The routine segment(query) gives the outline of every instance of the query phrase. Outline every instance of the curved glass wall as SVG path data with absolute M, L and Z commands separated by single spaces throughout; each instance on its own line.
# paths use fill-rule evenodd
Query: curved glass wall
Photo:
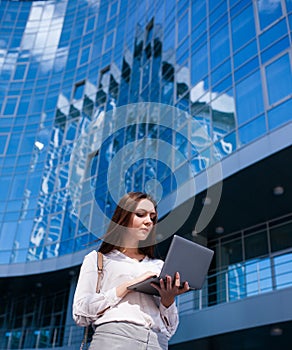
M 69 160 L 76 140 L 89 123 L 105 111 L 135 102 L 155 102 L 173 106 L 186 111 L 203 126 L 216 146 L 216 160 L 220 160 L 260 137 L 291 120 L 292 99 L 291 56 L 292 5 L 290 0 L 280 0 L 271 2 L 226 0 L 222 1 L 133 1 L 49 0 L 45 1 L 1 1 L 0 6 L 0 164 L 1 168 L 0 197 L 0 263 L 7 264 L 47 259 L 82 250 L 96 238 L 82 225 L 73 209 L 68 190 Z M 164 139 L 182 151 L 193 167 L 194 174 L 201 173 L 210 163 L 208 145 L 193 150 L 173 133 L 166 130 L 140 130 L 137 126 L 108 140 L 96 156 L 96 168 L 100 177 L 109 160 L 119 148 L 146 135 L 150 138 L 156 134 L 165 132 Z M 126 180 L 142 189 L 146 181 L 163 176 L 165 196 L 175 189 L 171 175 L 158 164 L 147 161 L 136 163 Z M 106 187 L 100 182 L 100 200 L 110 213 L 111 209 Z M 104 134 L 108 125 L 104 123 Z

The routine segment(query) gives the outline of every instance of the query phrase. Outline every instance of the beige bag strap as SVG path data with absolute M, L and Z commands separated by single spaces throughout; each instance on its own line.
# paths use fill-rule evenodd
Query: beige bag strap
M 102 274 L 103 268 L 103 254 L 101 252 L 97 252 L 97 264 L 98 278 L 97 282 L 96 291 L 98 294 L 100 291 L 100 287 Z
M 97 282 L 96 291 L 98 294 L 100 291 L 100 287 L 102 274 L 103 268 L 103 254 L 99 252 L 97 252 L 97 262 L 98 278 Z M 88 333 L 89 327 L 87 326 L 84 331 L 84 334 L 83 339 L 80 346 L 80 350 L 84 350 L 84 346 L 86 346 L 87 349 Z M 106 311 L 109 307 L 107 308 L 98 314 L 101 314 Z
M 100 291 L 101 280 L 103 269 L 103 254 L 101 252 L 97 252 L 97 261 L 98 277 L 96 289 L 96 292 L 99 293 Z M 106 310 L 110 308 L 110 305 L 103 310 L 97 313 L 99 314 L 96 315 L 101 316 L 102 316 Z

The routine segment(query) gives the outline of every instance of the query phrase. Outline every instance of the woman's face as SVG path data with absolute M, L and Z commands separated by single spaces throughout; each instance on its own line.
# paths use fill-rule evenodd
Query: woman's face
M 127 235 L 129 239 L 137 241 L 144 240 L 146 239 L 151 231 L 156 220 L 157 214 L 154 205 L 150 200 L 146 199 L 141 199 L 138 203 L 136 208 L 131 218 L 128 233 Z

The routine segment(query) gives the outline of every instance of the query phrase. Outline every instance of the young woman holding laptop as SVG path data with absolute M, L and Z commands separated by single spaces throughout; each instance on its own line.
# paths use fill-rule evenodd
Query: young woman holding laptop
M 178 273 L 174 276 L 167 276 L 166 282 L 161 279 L 159 285 L 153 285 L 159 292 L 160 296 L 156 296 L 128 290 L 127 287 L 143 280 L 150 276 L 159 275 L 164 261 L 154 258 L 155 236 L 155 225 L 157 221 L 157 209 L 154 200 L 147 194 L 140 192 L 130 192 L 123 197 L 118 204 L 99 250 L 102 255 L 103 268 L 100 280 L 100 288 L 96 289 L 98 280 L 97 257 L 97 252 L 93 251 L 85 256 L 80 272 L 73 303 L 73 318 L 78 325 L 85 326 L 92 324 L 95 330 L 90 346 L 90 350 L 117 349 L 145 349 L 149 350 L 160 349 L 168 349 L 168 341 L 175 332 L 178 325 L 178 315 L 174 297 L 189 290 L 188 282 L 180 289 L 180 277 Z

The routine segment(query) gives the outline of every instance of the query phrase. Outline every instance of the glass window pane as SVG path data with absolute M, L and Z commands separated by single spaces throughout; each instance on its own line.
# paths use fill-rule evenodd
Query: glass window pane
M 269 102 L 271 105 L 280 100 L 286 96 L 292 93 L 292 75 L 289 57 L 288 53 L 276 61 L 266 67 L 266 74 Z M 279 84 L 275 83 L 277 82 L 282 82 Z
M 191 39 L 192 43 L 195 43 L 195 48 L 199 47 L 201 44 L 202 43 L 207 41 L 207 22 L 208 21 L 204 20 L 200 22 L 200 24 L 196 27 L 192 27 L 191 35 Z
M 241 47 L 250 40 L 255 37 L 255 30 L 253 10 L 252 6 L 250 6 L 247 8 L 232 20 L 231 24 L 232 28 L 232 38 L 233 50 L 235 51 Z
M 217 93 L 221 93 L 225 91 L 231 87 L 232 85 L 232 76 L 230 75 L 216 85 L 214 86 L 212 86 L 212 91 Z
M 21 151 L 24 153 L 28 152 L 32 152 L 32 151 L 34 147 L 35 139 L 35 133 L 27 133 L 23 135 L 21 147 Z
M 269 47 L 261 53 L 261 56 L 262 64 L 264 64 L 271 59 L 288 48 L 290 47 L 290 41 L 288 35 L 286 36 Z
M 6 102 L 6 105 L 4 111 L 4 115 L 13 115 L 17 104 L 17 98 L 8 98 Z
M 4 202 L 6 200 L 9 193 L 9 190 L 11 182 L 11 178 L 9 177 L 5 177 L 2 175 L 1 174 L 0 189 L 0 200 Z
M 12 249 L 15 235 L 15 232 L 17 227 L 17 223 L 15 222 L 7 222 L 2 224 L 2 234 L 0 237 L 0 244 L 1 250 L 10 250 Z
M 280 17 L 282 16 L 281 1 L 281 0 L 268 1 L 258 0 L 257 1 L 257 5 L 259 16 L 260 28 L 263 29 Z
M 286 0 L 286 4 L 287 10 L 288 12 L 292 11 L 292 0 Z
M 212 112 L 213 135 L 215 140 L 220 138 L 235 128 L 235 124 L 234 111 L 235 107 L 234 100 L 233 96 L 228 95 L 228 93 L 223 93 L 225 94 L 220 95 L 217 99 L 211 102 Z M 224 144 L 220 145 L 224 148 Z
M 278 227 L 272 228 L 271 227 L 270 231 L 271 251 L 274 252 L 292 247 L 292 223 L 288 223 Z
M 287 27 L 285 19 L 282 20 L 271 28 L 263 33 L 260 37 L 260 46 L 261 50 L 265 49 L 268 46 L 272 44 L 276 41 L 282 37 L 286 34 L 287 34 Z
M 256 72 L 244 80 L 237 84 L 236 89 L 236 106 L 238 121 L 239 125 L 249 120 L 253 117 L 263 112 L 264 106 L 263 102 L 262 89 L 261 79 L 260 72 L 256 70 Z
M 267 233 L 266 231 L 262 231 L 245 237 L 244 239 L 245 259 L 249 259 L 262 256 L 268 254 L 268 246 Z
M 188 34 L 189 29 L 188 22 L 188 10 L 179 21 L 178 24 L 178 43 L 180 43 Z
M 200 20 L 204 19 L 206 16 L 206 1 L 197 0 L 193 0 L 191 3 L 191 13 L 192 19 L 191 17 L 192 23 L 192 28 L 196 26 Z
M 23 220 L 18 224 L 17 233 L 15 237 L 15 242 L 18 249 L 21 248 L 25 248 L 29 247 L 29 244 L 31 232 L 33 225 L 33 220 Z
M 94 29 L 95 22 L 95 18 L 97 17 L 93 16 L 95 17 L 91 17 L 87 19 L 86 33 L 87 32 L 88 32 Z
M 250 4 L 250 1 L 234 0 L 229 0 L 230 8 L 230 16 L 233 17 L 249 4 Z M 236 6 L 233 6 L 234 5 Z
M 253 41 L 243 48 L 237 53 L 234 56 L 234 67 L 235 69 L 241 65 L 245 62 L 249 60 L 253 57 L 257 55 L 257 44 L 255 40 Z
M 206 76 L 208 72 L 208 51 L 207 44 L 203 46 L 198 50 L 199 51 L 194 52 L 191 58 L 191 81 L 192 85 L 194 85 L 199 82 L 202 78 Z
M 118 7 L 118 3 L 117 1 L 113 3 L 110 5 L 110 7 L 109 18 L 110 18 L 116 15 Z
M 216 67 L 219 63 L 223 61 L 228 57 L 230 56 L 229 35 L 228 26 L 225 26 L 210 39 L 210 48 L 211 66 L 212 68 Z
M 27 65 L 25 64 L 19 64 L 21 65 L 17 65 L 14 76 L 14 80 L 20 80 L 24 78 L 25 73 Z
M 241 239 L 236 239 L 236 240 L 224 243 L 221 246 L 221 263 L 222 267 L 225 266 L 233 264 L 242 261 L 242 243 Z
M 227 61 L 226 61 L 211 73 L 211 85 L 213 86 L 227 75 L 231 73 L 231 62 L 229 58 Z
M 292 99 L 289 99 L 289 100 L 274 108 L 270 111 L 268 113 L 269 128 L 272 129 L 281 125 L 289 121 L 291 121 L 292 117 Z
M 80 59 L 80 65 L 81 65 L 88 62 L 90 51 L 90 47 L 87 47 L 83 49 L 82 52 Z
M 7 138 L 8 140 L 8 135 L 2 134 L 0 136 L 0 154 L 4 154 L 6 148 Z
M 255 69 L 259 67 L 259 60 L 257 56 L 256 57 L 252 59 L 235 71 L 234 75 L 235 81 L 241 80 L 242 78 L 246 76 L 251 72 L 257 70 Z
M 19 174 L 19 175 L 15 177 L 12 183 L 10 195 L 10 198 L 13 199 L 22 198 L 22 197 L 24 193 L 25 186 L 27 177 L 26 174 Z
M 114 31 L 112 31 L 112 32 L 108 34 L 105 40 L 105 44 L 104 51 L 106 51 L 108 50 L 112 47 L 114 38 Z
M 214 11 L 210 10 L 212 11 L 209 17 L 209 25 L 212 26 L 212 24 L 216 22 L 222 15 L 227 13 L 227 1 L 223 1 Z M 216 2 L 216 6 L 218 4 L 217 0 Z M 211 9 L 215 7 L 208 7 Z
M 85 85 L 85 83 L 83 82 L 76 84 L 74 94 L 74 99 L 77 100 L 81 99 L 83 96 Z
M 266 123 L 265 116 L 263 115 L 258 118 L 240 128 L 239 129 L 239 136 L 240 144 L 243 145 L 247 144 L 265 134 L 266 132 Z

